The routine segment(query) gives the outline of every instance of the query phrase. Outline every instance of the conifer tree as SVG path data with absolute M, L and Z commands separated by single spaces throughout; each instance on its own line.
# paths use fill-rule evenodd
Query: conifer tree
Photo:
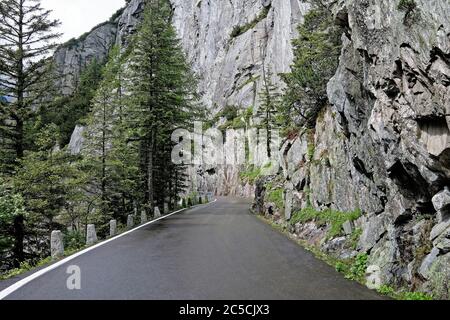
M 320 111 L 328 102 L 327 91 L 327 84 L 336 71 L 338 64 L 341 47 L 341 41 L 342 29 L 335 24 L 331 8 L 333 4 L 320 0 L 307 0 L 311 5 L 311 9 L 305 16 L 305 22 L 298 27 L 299 38 L 293 40 L 294 52 L 294 60 L 291 73 L 285 74 L 283 79 L 287 85 L 284 97 L 284 105 L 285 119 L 288 125 L 297 125 L 310 127 L 314 126 L 318 115 Z M 293 114 L 300 115 L 300 119 L 296 119 Z
M 49 19 L 50 11 L 43 9 L 40 5 L 40 0 L 1 0 L 0 8 L 0 89 L 9 101 L 8 103 L 2 102 L 0 113 L 0 138 L 2 154 L 3 169 L 8 173 L 13 173 L 17 164 L 24 156 L 29 144 L 26 129 L 31 119 L 34 115 L 34 108 L 37 102 L 47 91 L 50 83 L 49 78 L 49 62 L 46 58 L 56 48 L 55 39 L 60 35 L 52 30 L 59 25 L 59 21 Z M 18 214 L 14 219 L 14 255 L 19 262 L 24 260 L 23 248 L 24 228 L 24 217 Z
M 67 207 L 73 203 L 73 199 L 78 198 L 79 186 L 84 184 L 83 177 L 77 170 L 71 155 L 54 147 L 58 139 L 58 128 L 54 125 L 47 125 L 36 137 L 37 151 L 26 151 L 15 176 L 13 180 L 14 191 L 23 197 L 28 214 L 24 223 L 24 237 L 27 241 L 26 254 L 25 258 L 30 259 L 36 258 L 41 254 L 49 253 L 48 238 L 52 230 L 61 229 L 61 225 L 56 219 Z
M 84 168 L 90 172 L 92 189 L 99 191 L 93 193 L 98 195 L 101 216 L 100 221 L 105 222 L 113 215 L 114 211 L 126 213 L 124 198 L 132 202 L 131 195 L 135 189 L 133 185 L 136 162 L 135 152 L 132 146 L 128 144 L 126 132 L 124 126 L 124 99 L 122 94 L 123 60 L 118 47 L 112 49 L 109 60 L 103 71 L 103 79 L 93 99 L 92 108 L 87 124 Z
M 270 70 L 266 72 L 266 68 L 264 66 L 263 71 L 263 87 L 260 93 L 260 99 L 261 103 L 257 112 L 257 116 L 261 122 L 260 121 L 259 129 L 264 129 L 267 133 L 267 147 L 268 157 L 271 158 L 272 143 L 275 138 L 273 135 L 273 131 L 280 128 L 280 119 L 279 121 L 280 113 L 279 109 L 280 107 L 280 101 L 281 95 L 277 87 L 273 84 L 272 77 L 272 73 Z
M 134 40 L 132 53 L 129 59 L 130 78 L 129 76 L 130 89 L 128 119 L 134 140 L 139 142 L 139 150 L 141 162 L 140 168 L 143 179 L 141 188 L 146 191 L 143 196 L 144 205 L 151 215 L 156 199 L 159 203 L 165 198 L 168 184 L 160 185 L 160 181 L 168 180 L 172 177 L 166 172 L 157 167 L 157 157 L 161 163 L 171 164 L 169 146 L 172 131 L 186 123 L 194 114 L 195 83 L 191 74 L 175 31 L 172 25 L 172 12 L 168 0 L 148 0 L 145 4 L 143 21 Z M 154 186 L 158 182 L 158 191 Z M 160 194 L 155 195 L 156 191 Z

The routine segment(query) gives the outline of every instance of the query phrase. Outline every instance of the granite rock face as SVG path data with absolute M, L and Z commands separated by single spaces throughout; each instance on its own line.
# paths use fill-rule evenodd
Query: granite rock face
M 54 56 L 54 60 L 56 68 L 57 77 L 55 77 L 60 92 L 64 95 L 69 95 L 73 93 L 77 86 L 81 73 L 87 65 L 95 59 L 100 62 L 105 60 L 108 56 L 109 51 L 114 43 L 116 38 L 117 30 L 117 23 L 113 22 L 107 22 L 95 28 L 91 31 L 78 39 L 70 41 L 58 48 Z

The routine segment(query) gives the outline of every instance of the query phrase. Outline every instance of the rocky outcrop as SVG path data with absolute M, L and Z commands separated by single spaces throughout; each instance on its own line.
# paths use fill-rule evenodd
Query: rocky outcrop
M 79 79 L 81 73 L 89 63 L 96 59 L 100 62 L 105 60 L 108 56 L 109 51 L 116 40 L 117 26 L 116 22 L 108 22 L 94 28 L 93 30 L 79 38 L 71 40 L 58 48 L 54 56 L 54 59 L 57 77 L 55 77 L 57 87 L 63 95 L 69 95 L 73 93 L 77 86 Z

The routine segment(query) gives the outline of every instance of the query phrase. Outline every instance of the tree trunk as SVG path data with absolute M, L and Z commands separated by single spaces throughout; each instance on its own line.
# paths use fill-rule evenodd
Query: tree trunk
M 154 196 L 153 177 L 154 158 L 155 136 L 153 130 L 150 134 L 150 136 L 149 143 L 147 152 L 147 184 L 148 200 L 147 198 L 148 204 L 148 210 L 149 210 L 148 214 L 153 217 Z
M 24 261 L 25 260 L 24 253 L 24 217 L 21 215 L 15 217 L 14 222 L 14 246 L 13 250 L 14 256 L 14 261 L 15 267 L 20 267 L 20 263 Z

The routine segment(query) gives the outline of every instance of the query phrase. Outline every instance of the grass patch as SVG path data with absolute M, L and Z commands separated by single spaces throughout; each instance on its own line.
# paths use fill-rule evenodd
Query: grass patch
M 318 211 L 312 208 L 306 208 L 294 213 L 290 223 L 293 225 L 300 223 L 314 222 L 320 226 L 325 226 L 329 225 L 330 229 L 327 235 L 327 239 L 329 239 L 342 235 L 343 231 L 343 224 L 348 221 L 354 221 L 361 217 L 362 213 L 359 209 L 352 212 L 341 212 L 330 209 L 327 209 L 323 211 Z
M 426 293 L 420 292 L 401 291 L 397 291 L 393 288 L 389 286 L 385 285 L 383 285 L 377 290 L 380 294 L 391 297 L 392 298 L 398 300 L 408 300 L 412 301 L 413 300 L 422 300 L 429 301 L 433 300 L 433 296 L 430 295 Z
M 256 180 L 260 177 L 261 173 L 261 169 L 257 167 L 255 168 L 254 166 L 250 166 L 248 170 L 240 173 L 240 179 L 245 182 L 249 182 L 251 184 L 255 183 Z
M 15 277 L 32 270 L 36 268 L 38 268 L 50 263 L 52 261 L 51 257 L 47 257 L 47 258 L 41 260 L 36 263 L 33 264 L 27 261 L 21 263 L 19 268 L 16 268 L 11 270 L 4 274 L 0 275 L 0 280 L 6 280 Z

